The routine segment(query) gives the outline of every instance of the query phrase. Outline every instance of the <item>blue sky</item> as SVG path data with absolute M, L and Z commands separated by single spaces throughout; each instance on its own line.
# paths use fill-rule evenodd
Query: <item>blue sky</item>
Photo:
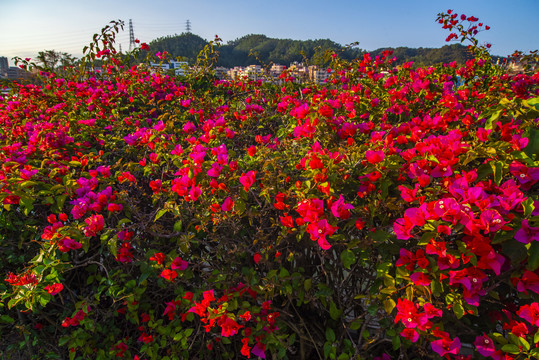
M 89 43 L 93 34 L 97 32 L 110 21 L 120 19 L 126 21 L 125 31 L 119 34 L 118 41 L 126 51 L 129 46 L 128 21 L 132 18 L 135 37 L 147 43 L 158 37 L 184 33 L 186 20 L 190 20 L 193 33 L 209 40 L 218 34 L 225 43 L 248 34 L 264 34 L 270 37 L 304 40 L 328 38 L 343 45 L 358 41 L 360 49 L 373 50 L 383 47 L 439 47 L 445 45 L 445 38 L 450 34 L 435 22 L 438 13 L 450 9 L 462 14 L 476 16 L 492 29 L 478 35 L 479 41 L 492 43 L 491 52 L 496 55 L 507 55 L 518 49 L 526 52 L 539 48 L 538 31 L 539 0 L 383 0 L 331 0 L 327 1 L 261 0 L 152 0 L 115 1 L 111 0 L 0 0 L 0 56 L 34 57 L 38 51 L 51 49 L 67 52 L 79 57 L 83 47 Z

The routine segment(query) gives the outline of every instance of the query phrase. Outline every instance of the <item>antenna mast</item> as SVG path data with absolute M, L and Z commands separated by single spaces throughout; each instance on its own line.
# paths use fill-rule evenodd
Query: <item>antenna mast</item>
M 129 22 L 129 34 L 130 38 L 129 43 L 129 52 L 130 52 L 134 49 L 136 45 L 135 44 L 134 30 L 133 29 L 132 19 L 130 19 Z

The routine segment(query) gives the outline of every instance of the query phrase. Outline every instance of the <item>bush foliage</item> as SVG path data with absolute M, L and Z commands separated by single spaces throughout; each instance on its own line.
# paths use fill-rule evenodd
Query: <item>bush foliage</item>
M 477 19 L 447 12 L 437 19 L 459 39 L 471 41 L 475 56 L 462 67 L 450 64 L 414 69 L 408 63 L 397 67 L 389 53 L 347 62 L 332 54 L 332 79 L 325 84 L 296 83 L 285 71 L 279 83 L 218 80 L 211 75 L 211 62 L 217 59 L 209 46 L 199 58 L 199 67 L 186 78 L 178 79 L 141 66 L 128 65 L 130 58 L 114 52 L 115 23 L 95 36 L 80 69 L 65 77 L 42 71 L 43 86 L 22 83 L 0 101 L 0 202 L 0 235 L 1 267 L 0 342 L 3 356 L 42 359 L 224 359 L 243 358 L 334 359 L 539 358 L 539 198 L 539 73 L 509 75 L 489 61 L 487 47 L 477 44 L 474 33 L 485 28 Z M 96 57 L 103 61 L 103 73 L 90 71 Z

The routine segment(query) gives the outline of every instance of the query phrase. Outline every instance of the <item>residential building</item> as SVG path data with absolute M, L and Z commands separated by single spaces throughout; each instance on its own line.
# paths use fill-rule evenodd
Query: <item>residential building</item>
M 0 59 L 0 75 L 2 75 L 5 77 L 7 76 L 7 72 L 9 67 L 8 59 L 5 57 L 1 56 Z

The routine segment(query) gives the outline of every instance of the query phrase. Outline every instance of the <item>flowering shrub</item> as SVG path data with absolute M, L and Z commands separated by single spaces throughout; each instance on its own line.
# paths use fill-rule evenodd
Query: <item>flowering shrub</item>
M 181 80 L 134 65 L 113 50 L 114 32 L 108 27 L 88 51 L 85 67 L 97 56 L 104 62 L 102 74 L 81 70 L 66 78 L 42 72 L 43 86 L 21 85 L 0 101 L 0 201 L 2 268 L 0 326 L 5 354 L 23 353 L 26 358 L 108 359 L 251 358 L 329 359 L 376 358 L 460 359 L 488 357 L 495 359 L 539 358 L 539 184 L 539 73 L 510 75 L 489 62 L 487 49 L 471 42 L 478 56 L 459 68 L 455 63 L 415 69 L 409 64 L 394 68 L 392 54 L 346 62 L 333 55 L 331 80 L 326 84 L 298 84 L 285 75 L 281 86 L 251 81 L 216 80 L 207 69 Z M 459 29 L 456 38 L 474 38 L 477 28 L 461 25 L 478 19 L 449 13 L 438 17 L 444 27 Z

